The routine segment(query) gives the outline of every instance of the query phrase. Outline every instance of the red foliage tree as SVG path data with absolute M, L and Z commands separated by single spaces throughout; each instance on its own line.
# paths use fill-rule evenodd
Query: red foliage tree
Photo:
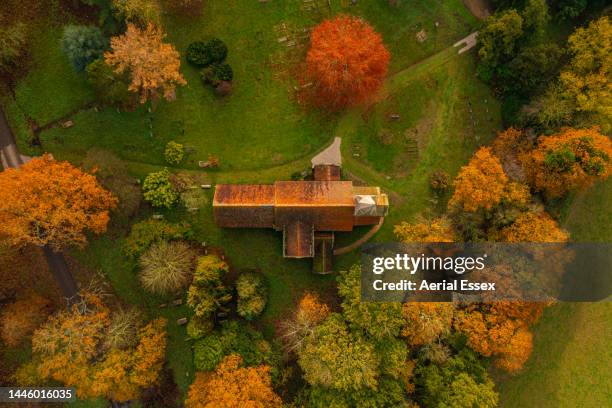
M 333 19 L 324 21 L 313 29 L 311 36 L 311 46 L 306 57 L 307 71 L 307 77 L 314 85 L 314 102 L 327 108 L 338 109 L 354 104 L 363 102 L 372 97 L 381 85 L 386 75 L 390 54 L 384 45 L 381 36 L 366 22 L 359 18 L 344 16 L 339 16 Z

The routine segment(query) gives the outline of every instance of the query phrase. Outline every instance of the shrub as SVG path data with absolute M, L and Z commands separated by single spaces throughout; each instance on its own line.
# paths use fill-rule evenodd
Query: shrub
M 5 307 L 0 317 L 0 336 L 6 345 L 10 347 L 17 346 L 24 338 L 32 333 L 46 318 L 50 312 L 50 302 L 38 295 L 33 294 L 23 300 L 19 300 Z
M 194 346 L 194 362 L 197 370 L 209 371 L 214 369 L 224 357 L 230 354 L 239 354 L 244 360 L 245 366 L 255 366 L 263 364 L 269 364 L 272 368 L 272 376 L 278 375 L 278 364 L 280 357 L 277 349 L 267 342 L 259 332 L 236 321 L 231 321 L 223 324 L 221 329 L 197 341 Z
M 237 278 L 236 286 L 238 297 L 238 304 L 237 308 L 238 314 L 248 320 L 251 320 L 262 313 L 263 309 L 265 308 L 267 295 L 263 277 L 260 275 L 253 273 L 244 273 Z
M 62 52 L 66 55 L 73 66 L 78 71 L 82 71 L 92 62 L 102 56 L 109 46 L 109 41 L 104 36 L 102 32 L 98 27 L 92 26 L 85 26 L 69 25 L 64 28 L 61 44 Z
M 197 41 L 190 44 L 187 49 L 187 61 L 197 66 L 205 67 L 209 65 L 222 63 L 225 59 L 228 53 L 227 46 L 220 40 L 216 38 L 213 38 L 205 43 L 201 41 Z
M 143 185 L 143 191 L 144 199 L 149 202 L 155 207 L 160 207 L 171 208 L 177 201 L 179 196 L 173 187 L 169 179 L 170 175 L 169 171 L 166 168 L 158 172 L 150 173 L 145 179 Z
M 227 264 L 216 256 L 212 255 L 208 255 L 203 257 L 198 258 L 197 264 L 192 283 L 188 290 L 187 303 L 193 310 L 196 317 L 203 319 L 211 320 L 214 313 L 224 305 L 231 300 L 231 293 L 225 286 L 222 281 L 224 274 L 228 272 L 229 268 Z
M 196 210 L 202 207 L 209 202 L 208 198 L 203 190 L 198 188 L 199 189 L 189 189 L 185 191 L 180 194 L 181 199 L 186 209 L 191 210 Z
M 233 77 L 233 71 L 230 65 L 225 63 L 215 63 L 203 69 L 201 73 L 203 81 L 207 84 L 209 84 L 215 87 L 219 86 L 223 81 L 232 81 Z
M 102 58 L 94 61 L 88 65 L 86 69 L 88 81 L 94 90 L 100 103 L 110 106 L 114 106 L 123 109 L 130 109 L 137 105 L 138 97 L 136 93 L 129 91 L 129 86 L 130 82 L 127 73 L 121 74 L 117 74 Z
M 176 292 L 187 285 L 193 269 L 195 254 L 193 250 L 186 243 L 179 241 L 167 242 L 163 240 L 152 245 L 141 257 L 139 261 L 141 269 L 139 276 L 142 284 L 145 289 L 151 292 L 159 294 L 167 294 Z
M 437 192 L 442 192 L 448 189 L 450 181 L 450 176 L 445 171 L 441 170 L 435 170 L 430 176 L 430 185 L 433 190 Z
M 178 164 L 182 161 L 185 152 L 184 147 L 182 144 L 172 141 L 171 141 L 166 144 L 164 155 L 166 160 L 169 164 Z
M 196 316 L 191 318 L 187 326 L 187 335 L 191 338 L 195 339 L 199 339 L 211 333 L 214 328 L 214 324 L 212 320 L 205 318 L 201 318 Z
M 200 13 L 203 5 L 203 0 L 165 0 L 165 3 L 168 8 L 172 10 L 187 14 L 195 15 Z
M 165 240 L 168 241 L 174 240 L 191 239 L 191 232 L 189 224 L 185 223 L 174 224 L 161 220 L 148 219 L 137 223 L 133 225 L 131 231 L 126 240 L 123 247 L 125 254 L 131 257 L 136 257 L 140 255 L 149 248 L 151 244 Z
M 26 26 L 20 22 L 11 26 L 0 28 L 0 73 L 7 73 L 11 72 L 16 68 L 23 65 L 21 59 L 26 48 Z

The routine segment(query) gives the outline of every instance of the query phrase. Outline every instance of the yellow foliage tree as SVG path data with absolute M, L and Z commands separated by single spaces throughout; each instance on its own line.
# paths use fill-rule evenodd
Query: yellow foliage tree
M 197 373 L 195 381 L 190 387 L 188 397 L 184 404 L 188 408 L 241 408 L 245 407 L 256 408 L 279 408 L 283 405 L 280 397 L 273 391 L 270 376 L 270 367 L 265 365 L 254 367 L 241 367 L 243 360 L 239 355 L 229 355 L 221 362 L 214 373 Z
M 52 379 L 68 386 L 75 387 L 79 398 L 105 397 L 117 401 L 125 401 L 137 398 L 142 389 L 154 385 L 157 381 L 164 361 L 166 341 L 165 319 L 157 319 L 142 327 L 138 332 L 136 346 L 127 348 L 109 347 L 106 339 L 111 323 L 110 311 L 103 303 L 99 295 L 86 293 L 81 296 L 82 301 L 74 305 L 67 311 L 61 311 L 54 315 L 39 329 L 35 331 L 32 339 L 33 359 L 38 376 L 42 379 Z
M 401 332 L 402 337 L 406 338 L 409 345 L 414 346 L 420 346 L 433 343 L 442 336 L 450 332 L 454 313 L 454 304 L 446 302 L 407 302 L 402 307 L 402 316 L 406 320 Z
M 109 218 L 109 210 L 116 206 L 116 199 L 107 191 L 101 187 L 94 176 L 83 172 L 69 163 L 56 161 L 48 154 L 29 161 L 18 169 L 8 169 L 0 173 L 0 224 L 2 228 L 0 235 L 4 235 L 14 245 L 24 245 L 29 243 L 41 246 L 49 244 L 57 249 L 71 245 L 83 246 L 87 243 L 86 229 L 96 233 L 105 232 Z
M 561 72 L 560 81 L 563 87 L 564 94 L 574 101 L 578 111 L 591 112 L 601 115 L 606 129 L 609 129 L 612 118 L 612 85 L 610 79 L 612 75 L 612 24 L 608 16 L 604 16 L 599 19 L 590 23 L 587 28 L 579 28 L 568 38 L 568 49 L 572 57 L 566 69 Z
M 121 74 L 128 72 L 131 77 L 130 91 L 139 93 L 141 103 L 151 100 L 156 101 L 161 93 L 166 100 L 174 100 L 176 96 L 176 86 L 187 84 L 180 72 L 180 61 L 179 54 L 172 45 L 163 42 L 164 36 L 160 29 L 149 23 L 144 31 L 129 23 L 126 33 L 111 39 L 111 51 L 106 53 L 104 57 L 107 64 L 112 67 L 116 73 Z
M 418 220 L 418 222 L 411 224 L 404 222 L 398 225 L 394 226 L 394 232 L 399 240 L 406 243 L 417 242 L 427 242 L 431 243 L 442 242 L 455 242 L 455 234 L 451 222 L 445 216 L 431 220 Z

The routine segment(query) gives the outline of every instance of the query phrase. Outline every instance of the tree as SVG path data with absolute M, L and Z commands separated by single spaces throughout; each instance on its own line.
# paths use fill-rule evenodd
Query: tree
M 462 350 L 459 354 L 450 359 L 443 365 L 432 364 L 419 366 L 417 370 L 417 391 L 424 406 L 429 407 L 439 407 L 492 408 L 497 406 L 498 395 L 494 390 L 494 384 L 487 374 L 486 370 L 478 360 L 475 355 L 467 350 Z
M 353 328 L 355 327 L 363 330 L 373 337 L 379 339 L 388 336 L 398 336 L 403 322 L 401 316 L 401 305 L 398 303 L 386 302 L 382 303 L 361 301 L 360 265 L 355 265 L 348 270 L 340 272 L 338 276 L 338 292 L 343 298 L 342 305 L 343 311 L 343 315 Z
M 556 134 L 549 136 L 541 136 L 538 140 L 537 147 L 530 152 L 522 155 L 521 159 L 531 185 L 537 191 L 542 191 L 550 198 L 560 197 L 572 190 L 588 187 L 597 180 L 603 180 L 607 178 L 612 168 L 610 160 L 612 156 L 612 144 L 608 138 L 600 133 L 597 127 L 587 129 L 578 129 L 566 128 Z
M 112 321 L 110 310 L 103 303 L 99 295 L 88 293 L 81 295 L 81 302 L 72 306 L 69 310 L 63 310 L 51 316 L 41 328 L 35 331 L 32 341 L 33 362 L 37 375 L 42 379 L 51 379 L 70 387 L 75 387 L 80 399 L 104 397 L 117 401 L 125 401 L 137 398 L 141 390 L 156 384 L 164 360 L 166 341 L 165 320 L 157 319 L 139 328 L 136 338 L 135 346 L 123 349 L 109 347 L 105 340 Z
M 214 255 L 209 255 L 198 258 L 196 270 L 191 284 L 188 290 L 187 303 L 194 311 L 195 317 L 189 322 L 188 332 L 190 336 L 196 338 L 201 337 L 211 330 L 213 325 L 212 322 L 214 313 L 220 309 L 232 299 L 231 293 L 225 285 L 222 280 L 229 271 L 229 267 L 226 262 Z
M 467 336 L 468 346 L 478 353 L 487 357 L 496 356 L 495 365 L 511 373 L 517 372 L 521 369 L 531 353 L 532 345 L 531 333 L 529 333 L 529 326 L 538 320 L 546 303 L 534 303 L 519 301 L 504 301 L 470 305 L 456 314 L 454 325 L 456 329 Z
M 521 96 L 533 95 L 554 80 L 558 74 L 562 52 L 560 48 L 554 43 L 548 43 L 544 44 L 539 44 L 522 48 L 518 55 L 509 62 L 507 77 L 503 80 L 505 91 L 515 93 Z
M 292 318 L 285 321 L 281 324 L 282 339 L 286 345 L 287 350 L 291 352 L 300 350 L 305 339 L 312 334 L 316 326 L 326 319 L 330 313 L 329 307 L 325 304 L 320 302 L 317 296 L 312 293 L 306 293 L 301 299 Z
M 240 275 L 236 282 L 236 289 L 238 298 L 237 307 L 238 314 L 247 320 L 251 320 L 260 315 L 264 310 L 267 300 L 267 291 L 264 280 L 262 275 L 247 272 Z
M 143 27 L 150 23 L 160 24 L 161 18 L 161 5 L 159 4 L 159 0 L 112 0 L 112 7 L 117 15 L 124 18 L 127 21 L 138 24 Z
M 23 65 L 21 60 L 25 52 L 27 39 L 25 25 L 21 23 L 17 23 L 12 25 L 0 28 L 0 73 L 10 74 L 19 66 Z
M 36 294 L 30 294 L 28 297 L 14 302 L 4 307 L 0 319 L 0 336 L 6 345 L 10 347 L 15 347 L 27 336 L 31 334 L 46 318 L 50 311 L 50 302 L 46 299 Z
M 500 233 L 502 240 L 508 242 L 566 242 L 569 238 L 569 234 L 560 228 L 556 222 L 544 211 L 529 211 L 523 213 L 517 217 L 513 224 L 503 229 Z
M 145 200 L 149 202 L 155 207 L 160 207 L 171 208 L 175 205 L 179 198 L 179 195 L 173 186 L 170 180 L 170 172 L 165 168 L 162 170 L 157 172 L 149 173 L 146 177 L 143 183 L 143 195 Z
M 590 113 L 600 116 L 605 130 L 609 130 L 612 122 L 612 91 L 610 87 L 610 75 L 612 75 L 612 24 L 609 17 L 605 16 L 591 22 L 587 28 L 579 28 L 568 38 L 568 50 L 571 56 L 570 62 L 560 74 L 560 82 L 564 89 L 564 94 L 575 103 L 577 112 Z
M 529 30 L 533 34 L 540 35 L 543 31 L 550 18 L 548 11 L 548 6 L 546 0 L 527 0 L 521 14 L 522 16 L 525 30 Z
M 428 242 L 432 243 L 441 242 L 455 242 L 455 236 L 451 221 L 445 217 L 441 217 L 431 220 L 421 219 L 417 220 L 418 222 L 411 224 L 404 222 L 398 225 L 394 226 L 394 233 L 399 240 L 405 243 L 411 243 Z
M 105 105 L 114 106 L 126 110 L 132 109 L 137 105 L 138 97 L 135 93 L 129 90 L 130 82 L 128 73 L 118 74 L 110 67 L 102 57 L 89 64 L 86 69 L 88 82 L 90 83 L 96 94 L 99 101 Z
M 265 365 L 254 367 L 242 367 L 243 359 L 237 355 L 230 355 L 223 360 L 212 375 L 197 373 L 195 381 L 190 387 L 188 396 L 184 406 L 188 408 L 230 408 L 253 407 L 270 408 L 282 406 L 282 399 L 273 391 L 270 375 L 270 367 Z
M 7 169 L 0 174 L 0 188 L 3 198 L 0 202 L 0 223 L 3 227 L 1 234 L 7 237 L 12 244 L 17 245 L 33 244 L 43 246 L 48 244 L 57 249 L 72 245 L 83 247 L 87 241 L 86 230 L 99 234 L 105 231 L 109 218 L 109 210 L 116 206 L 116 199 L 107 191 L 101 187 L 94 176 L 83 172 L 67 162 L 55 161 L 49 154 L 30 160 L 18 169 Z
M 306 59 L 306 73 L 308 80 L 314 83 L 314 91 L 315 103 L 332 109 L 339 109 L 349 105 L 360 103 L 372 98 L 381 85 L 386 75 L 390 55 L 385 47 L 379 34 L 374 31 L 363 19 L 341 15 L 333 19 L 324 21 L 314 28 L 311 34 L 311 44 Z
M 111 39 L 111 51 L 105 54 L 105 61 L 119 74 L 129 72 L 131 79 L 130 90 L 139 93 L 141 103 L 151 100 L 158 100 L 160 93 L 167 100 L 175 100 L 176 85 L 185 85 L 186 83 L 179 70 L 180 66 L 179 54 L 172 45 L 163 42 L 164 34 L 152 24 L 148 24 L 146 29 L 142 30 L 132 24 L 128 24 L 127 33 Z
M 404 325 L 401 332 L 402 337 L 406 338 L 409 345 L 414 346 L 428 345 L 436 341 L 441 337 L 451 332 L 454 307 L 452 303 L 442 302 L 408 302 L 402 305 L 402 316 L 404 319 Z
M 77 71 L 84 71 L 88 64 L 101 57 L 108 48 L 108 41 L 104 36 L 99 28 L 94 26 L 73 25 L 69 25 L 64 27 L 61 43 L 61 47 L 63 52 Z
M 303 347 L 298 353 L 298 362 L 304 373 L 304 378 L 310 385 L 326 387 L 344 391 L 354 391 L 366 388 L 376 389 L 378 383 L 377 378 L 379 374 L 379 365 L 374 346 L 360 335 L 350 332 L 347 324 L 339 314 L 332 314 L 320 325 L 315 328 L 312 334 L 305 339 Z
M 490 148 L 481 147 L 474 155 L 468 164 L 462 168 L 454 182 L 455 190 L 449 202 L 449 208 L 470 212 L 476 212 L 480 210 L 490 211 L 504 201 L 509 203 L 524 204 L 529 200 L 529 193 L 525 186 L 510 181 L 504 171 L 498 158 L 491 154 Z
M 558 18 L 562 20 L 571 19 L 578 17 L 585 9 L 589 0 L 553 0 L 552 5 L 556 12 L 555 15 Z
M 498 76 L 503 76 L 506 65 L 516 54 L 520 38 L 523 36 L 523 19 L 516 10 L 510 9 L 495 14 L 487 18 L 484 28 L 479 32 L 478 41 L 479 46 L 478 53 L 480 60 L 480 64 L 478 68 L 479 75 L 488 82 Z
M 139 273 L 139 278 L 144 288 L 150 292 L 163 295 L 175 293 L 184 288 L 188 283 L 192 273 L 194 265 L 195 253 L 186 243 L 179 241 L 161 241 L 151 245 L 140 258 L 139 263 L 141 269 Z

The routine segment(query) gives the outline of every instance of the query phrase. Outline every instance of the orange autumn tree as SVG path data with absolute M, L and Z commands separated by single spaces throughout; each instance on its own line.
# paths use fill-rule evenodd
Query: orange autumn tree
M 195 381 L 190 387 L 188 397 L 185 402 L 186 408 L 240 408 L 244 407 L 257 408 L 273 408 L 282 406 L 282 401 L 272 388 L 272 382 L 270 376 L 270 366 L 262 365 L 255 367 L 242 367 L 242 357 L 235 355 L 229 355 L 221 362 L 214 373 L 197 373 Z
M 111 39 L 111 51 L 104 54 L 105 62 L 113 68 L 116 73 L 121 74 L 128 72 L 131 77 L 130 91 L 139 93 L 141 103 L 151 100 L 156 101 L 161 94 L 166 100 L 174 100 L 176 95 L 176 86 L 187 84 L 179 70 L 180 66 L 179 54 L 172 45 L 163 42 L 164 36 L 160 29 L 149 23 L 144 31 L 129 23 L 126 33 Z
M 342 15 L 333 19 L 325 20 L 314 28 L 311 34 L 311 45 L 306 58 L 306 76 L 314 85 L 314 96 L 316 104 L 333 109 L 339 109 L 349 105 L 360 103 L 372 98 L 381 85 L 387 73 L 387 69 L 390 58 L 390 54 L 384 45 L 381 36 L 366 22 L 360 18 Z
M 612 153 L 612 144 L 607 136 L 602 135 L 597 127 L 587 129 L 580 129 L 566 128 L 556 134 L 549 136 L 541 136 L 535 149 L 528 153 L 522 155 L 521 159 L 528 178 L 534 190 L 543 192 L 550 198 L 560 197 L 572 190 L 588 187 L 597 180 L 603 180 L 608 177 L 612 169 L 611 157 Z
M 288 351 L 296 351 L 301 348 L 303 340 L 313 332 L 315 327 L 328 317 L 330 313 L 329 307 L 325 304 L 321 303 L 317 295 L 312 293 L 307 292 L 300 301 L 293 317 L 281 323 L 280 327 L 281 331 L 281 336 L 285 344 Z
M 468 212 L 475 212 L 481 210 L 490 210 L 499 205 L 502 201 L 524 205 L 529 201 L 529 191 L 524 185 L 510 181 L 504 171 L 498 158 L 492 154 L 490 148 L 481 147 L 474 155 L 468 164 L 462 168 L 454 182 L 455 190 L 449 202 L 449 207 Z
M 521 213 L 511 225 L 501 230 L 500 237 L 504 242 L 566 242 L 569 238 L 569 234 L 564 230 L 560 228 L 555 220 L 550 217 L 544 210 L 540 211 L 530 211 Z
M 116 206 L 116 199 L 109 192 L 102 188 L 94 176 L 83 172 L 69 163 L 56 161 L 48 154 L 29 161 L 18 169 L 8 169 L 0 173 L 0 224 L 2 228 L 0 234 L 6 237 L 11 244 L 16 245 L 34 244 L 41 246 L 50 245 L 56 249 L 72 245 L 83 246 L 87 243 L 86 231 L 103 234 L 109 220 L 109 210 Z
M 438 340 L 442 336 L 448 334 L 451 330 L 454 312 L 454 307 L 453 303 L 445 302 L 408 302 L 402 305 L 402 316 L 405 322 L 400 335 L 405 338 L 410 346 L 419 346 L 431 344 Z
M 32 364 L 24 366 L 21 371 L 26 371 L 33 366 L 39 380 L 50 379 L 75 388 L 80 399 L 104 397 L 117 401 L 125 401 L 137 398 L 141 390 L 156 384 L 164 361 L 166 341 L 165 319 L 157 319 L 139 328 L 121 345 L 112 344 L 107 340 L 115 324 L 111 312 L 98 294 L 84 293 L 79 303 L 75 304 L 68 310 L 64 310 L 52 315 L 46 323 L 34 332 L 32 340 L 33 359 Z M 16 378 L 25 377 L 18 372 Z
M 8 305 L 4 306 L 0 318 L 0 337 L 5 344 L 11 347 L 17 346 L 23 339 L 34 331 L 46 318 L 50 312 L 51 302 L 37 294 L 33 293 L 24 298 L 16 301 Z
M 538 303 L 518 301 L 501 301 L 489 303 L 472 304 L 456 312 L 454 324 L 456 330 L 464 334 L 468 340 L 467 345 L 479 354 L 488 357 L 494 357 L 494 364 L 498 367 L 512 373 L 518 372 L 527 360 L 532 350 L 532 337 L 529 326 L 538 320 L 547 303 Z

